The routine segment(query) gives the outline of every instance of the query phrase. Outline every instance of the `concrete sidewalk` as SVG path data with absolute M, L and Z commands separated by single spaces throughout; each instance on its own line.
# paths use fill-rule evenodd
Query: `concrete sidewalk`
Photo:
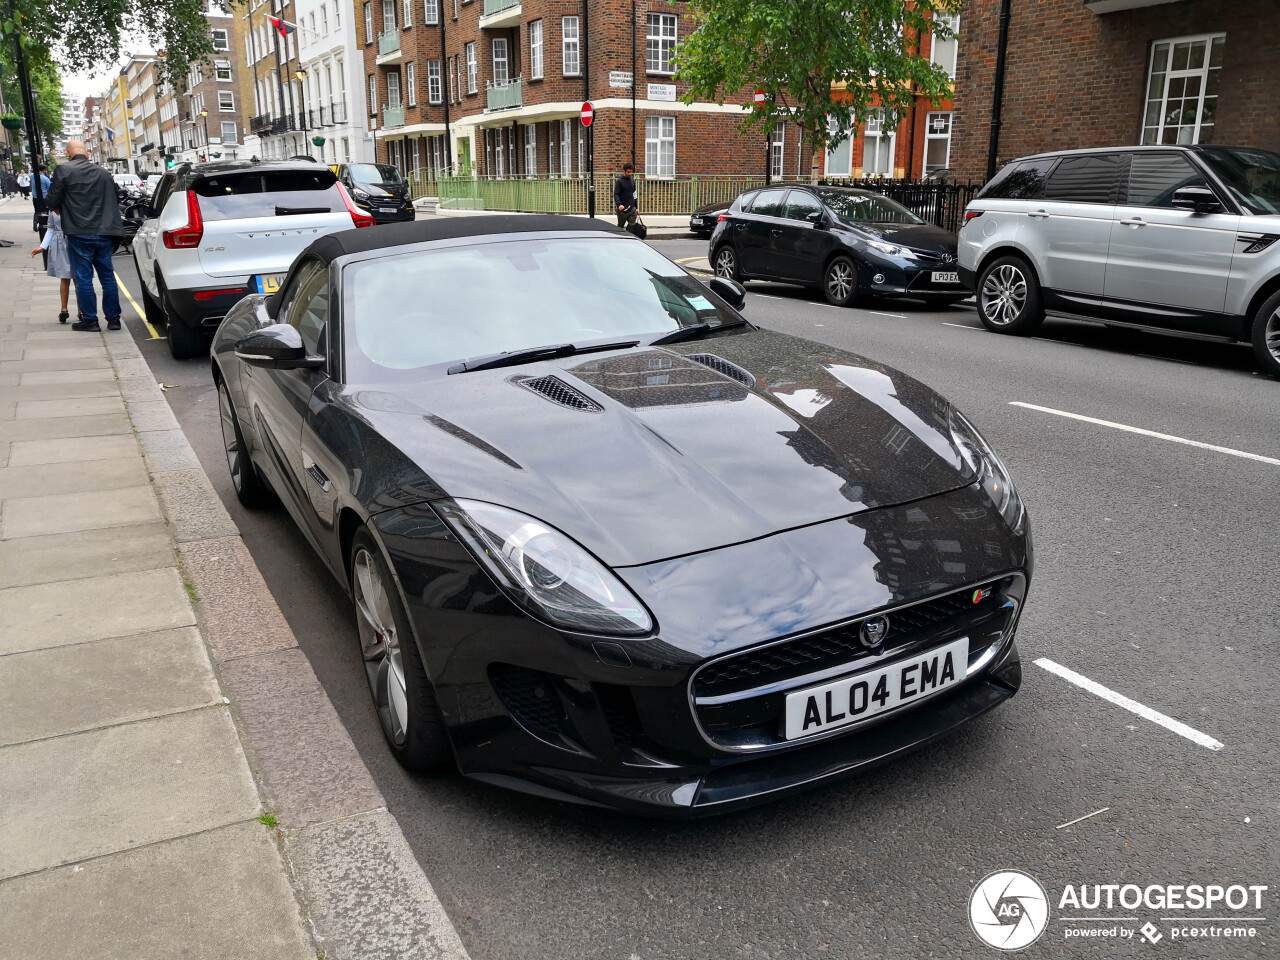
M 3 222 L 0 237 L 18 242 L 0 256 L 0 532 L 0 958 L 290 958 L 380 957 L 465 958 L 465 951 L 200 466 L 128 330 L 89 335 L 56 323 L 58 284 L 27 257 L 31 236 L 25 223 Z

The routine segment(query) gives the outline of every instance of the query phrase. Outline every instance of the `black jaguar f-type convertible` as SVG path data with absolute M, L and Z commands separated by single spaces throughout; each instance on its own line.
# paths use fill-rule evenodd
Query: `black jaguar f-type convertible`
M 401 224 L 324 236 L 298 256 L 278 294 L 244 298 L 220 325 L 212 355 L 228 463 L 239 498 L 251 505 L 272 489 L 350 595 L 370 689 L 390 748 L 405 766 L 422 770 L 454 761 L 467 776 L 540 795 L 661 815 L 692 816 L 728 810 L 846 775 L 937 738 L 1015 694 L 1022 676 L 1013 636 L 1033 569 L 1027 515 L 1004 466 L 970 422 L 943 398 L 901 372 L 821 344 L 756 328 L 741 315 L 746 293 L 727 278 L 703 283 L 636 238 L 597 221 L 535 216 L 495 216 Z

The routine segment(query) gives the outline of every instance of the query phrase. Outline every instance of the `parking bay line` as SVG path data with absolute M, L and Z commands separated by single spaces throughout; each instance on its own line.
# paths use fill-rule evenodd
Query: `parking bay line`
M 1038 658 L 1033 662 L 1038 666 L 1093 694 L 1213 751 L 1221 751 L 1224 746 L 1221 742 L 1184 724 L 1112 690 L 1047 658 Z
M 146 318 L 145 312 L 140 308 L 129 292 L 118 272 L 113 269 L 119 290 L 126 298 L 146 327 L 151 335 L 150 339 L 156 340 L 163 339 L 155 328 Z
M 1274 465 L 1280 466 L 1280 459 L 1265 456 L 1161 433 L 1127 425 L 1019 401 L 1010 401 L 1011 405 L 1129 432 L 1181 444 Z
M 977 327 L 971 325 L 954 323 L 944 321 L 941 325 L 974 331 L 980 331 L 985 328 Z

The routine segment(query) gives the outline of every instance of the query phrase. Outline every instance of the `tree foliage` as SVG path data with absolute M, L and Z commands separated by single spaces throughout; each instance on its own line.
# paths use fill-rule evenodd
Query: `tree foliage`
M 938 38 L 955 36 L 948 26 L 928 19 L 933 12 L 958 11 L 959 0 L 751 0 L 689 0 L 696 26 L 677 50 L 678 76 L 691 85 L 684 100 L 744 101 L 742 89 L 765 91 L 766 106 L 743 119 L 743 131 L 755 127 L 768 136 L 783 121 L 801 126 L 815 148 L 843 141 L 876 108 L 884 109 L 886 129 L 895 129 L 919 94 L 936 104 L 951 94 L 951 82 L 943 70 L 920 55 L 919 37 L 933 32 Z
M 52 148 L 53 139 L 62 131 L 62 116 L 63 100 L 58 66 L 53 60 L 48 47 L 30 42 L 24 45 L 24 57 L 32 89 L 36 96 L 36 118 L 42 141 L 47 148 Z M 25 116 L 22 97 L 18 84 L 13 41 L 11 36 L 0 40 L 0 81 L 6 106 L 18 115 Z M 21 133 L 25 138 L 25 128 Z

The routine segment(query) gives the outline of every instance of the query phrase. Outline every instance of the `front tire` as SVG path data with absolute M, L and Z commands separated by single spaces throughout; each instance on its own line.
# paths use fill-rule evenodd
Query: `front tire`
M 1280 292 L 1276 292 L 1264 302 L 1254 316 L 1252 326 L 1252 344 L 1260 367 L 1273 377 L 1280 378 Z
M 362 527 L 353 539 L 350 560 L 352 596 L 355 603 L 357 626 L 367 681 L 386 741 L 399 763 L 410 770 L 429 770 L 445 766 L 452 754 L 435 694 L 424 668 L 386 561 L 367 527 Z
M 997 258 L 985 268 L 978 280 L 976 297 L 979 317 L 986 328 L 994 332 L 1017 335 L 1031 335 L 1044 320 L 1041 291 L 1035 272 L 1025 260 L 1015 256 Z
M 224 449 L 235 493 L 241 504 L 249 508 L 257 507 L 265 500 L 267 492 L 249 455 L 225 380 L 218 379 L 219 410 Z
M 856 264 L 849 257 L 837 256 L 827 266 L 823 276 L 822 289 L 828 303 L 841 307 L 853 305 L 858 297 L 858 281 Z
M 725 243 L 713 254 L 712 265 L 715 275 L 726 279 L 730 279 L 740 283 L 743 279 L 740 272 L 736 252 L 731 245 Z

